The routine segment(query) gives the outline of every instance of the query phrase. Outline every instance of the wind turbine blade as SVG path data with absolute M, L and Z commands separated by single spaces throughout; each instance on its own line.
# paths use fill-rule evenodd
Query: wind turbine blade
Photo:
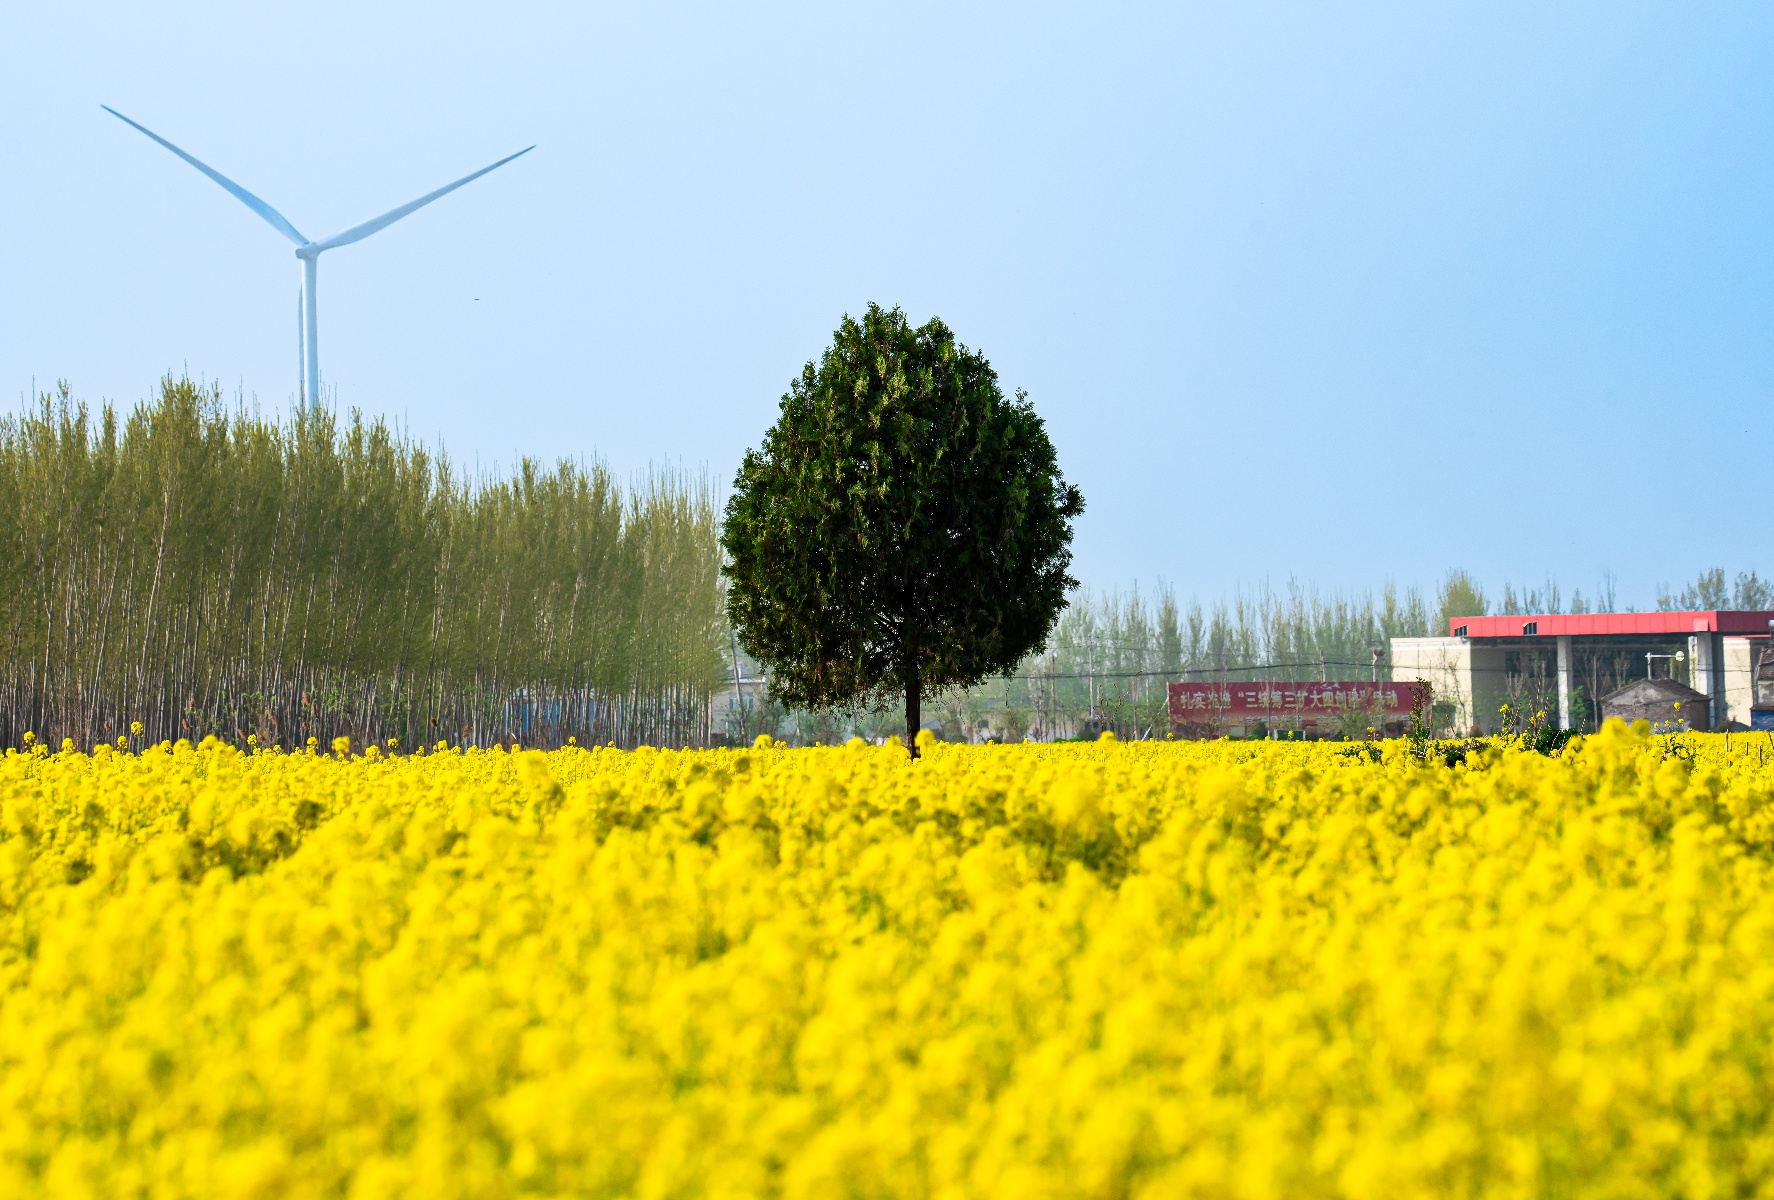
M 272 207 L 253 194 L 168 141 L 108 106 L 100 105 L 107 111 L 172 152 L 210 178 L 238 199 L 298 246 L 306 245 L 309 241 Z
M 346 230 L 316 244 L 316 253 L 355 242 L 369 236 L 422 207 L 534 149 L 532 145 L 473 173 L 373 219 Z

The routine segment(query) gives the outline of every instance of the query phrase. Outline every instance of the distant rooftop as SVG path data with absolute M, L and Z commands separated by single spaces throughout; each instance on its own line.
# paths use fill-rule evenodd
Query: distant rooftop
M 1704 633 L 1747 635 L 1768 635 L 1774 611 L 1711 610 L 1707 611 L 1565 614 L 1517 614 L 1449 618 L 1449 635 L 1473 638 L 1516 638 L 1526 636 L 1551 637 L 1560 636 L 1685 635 Z
M 1630 680 L 1621 687 L 1601 698 L 1603 704 L 1618 700 L 1636 692 L 1654 692 L 1671 700 L 1701 705 L 1706 703 L 1708 698 L 1702 693 L 1673 679 L 1665 678 L 1643 678 Z

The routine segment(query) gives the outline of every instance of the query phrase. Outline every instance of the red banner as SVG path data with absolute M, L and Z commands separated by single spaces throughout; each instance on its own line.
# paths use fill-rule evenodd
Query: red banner
M 1354 681 L 1271 681 L 1215 683 L 1169 683 L 1168 688 L 1170 714 L 1173 724 L 1207 723 L 1222 720 L 1246 720 L 1278 718 L 1309 722 L 1319 718 L 1333 719 L 1350 711 L 1371 712 L 1394 719 L 1409 717 L 1414 684 L 1388 681 L 1377 683 Z

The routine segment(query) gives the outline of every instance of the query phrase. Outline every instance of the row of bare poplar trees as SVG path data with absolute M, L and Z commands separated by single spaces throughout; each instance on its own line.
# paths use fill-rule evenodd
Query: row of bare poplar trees
M 167 377 L 154 401 L 121 418 L 108 404 L 94 414 L 62 389 L 0 425 L 0 745 L 18 746 L 27 730 L 49 743 L 113 741 L 140 721 L 146 742 L 213 735 L 293 746 L 346 734 L 356 741 L 559 744 L 565 741 L 694 745 L 710 739 L 710 702 L 723 673 L 717 516 L 707 483 L 657 474 L 624 491 L 601 465 L 521 463 L 509 478 L 464 479 L 449 462 L 376 422 L 304 412 L 283 423 L 224 403 L 219 390 Z

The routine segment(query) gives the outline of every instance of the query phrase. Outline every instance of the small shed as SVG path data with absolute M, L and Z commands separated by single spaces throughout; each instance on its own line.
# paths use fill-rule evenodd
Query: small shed
M 1706 731 L 1710 729 L 1709 700 L 1703 693 L 1673 680 L 1652 678 L 1636 680 L 1603 697 L 1600 702 L 1602 720 L 1617 716 L 1629 724 L 1640 719 L 1648 720 L 1656 732 L 1690 731 Z

